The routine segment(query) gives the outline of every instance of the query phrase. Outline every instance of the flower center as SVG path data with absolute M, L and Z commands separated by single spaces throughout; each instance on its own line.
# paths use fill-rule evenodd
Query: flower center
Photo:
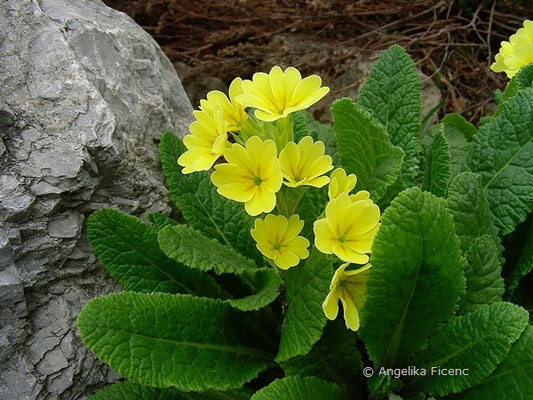
M 257 176 L 255 176 L 254 178 L 253 176 L 253 181 L 254 185 L 259 186 L 261 185 L 262 181 L 261 177 Z
M 344 288 L 348 286 L 348 281 L 346 280 L 340 280 L 338 283 L 339 288 Z
M 303 179 L 298 176 L 294 176 L 294 178 L 293 178 L 295 182 L 298 182 L 302 180 Z
M 346 239 L 344 235 L 340 235 L 337 240 L 341 243 L 343 243 L 347 240 Z
M 281 248 L 281 244 L 278 242 L 274 243 L 272 244 L 274 245 L 272 245 L 275 250 L 280 250 Z

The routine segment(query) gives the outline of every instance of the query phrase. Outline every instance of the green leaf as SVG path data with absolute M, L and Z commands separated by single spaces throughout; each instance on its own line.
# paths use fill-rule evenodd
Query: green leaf
M 124 290 L 148 293 L 153 292 L 182 293 L 211 297 L 227 297 L 226 293 L 218 286 L 212 277 L 200 271 L 189 268 L 182 264 L 170 259 L 160 250 L 157 239 L 157 231 L 134 217 L 112 209 L 103 209 L 95 212 L 88 218 L 87 233 L 93 249 L 99 260 L 114 278 L 118 280 Z
M 385 128 L 393 145 L 400 146 L 405 154 L 404 163 L 402 167 L 402 177 L 408 186 L 414 185 L 415 168 L 418 164 L 420 145 L 419 137 L 421 106 L 419 77 L 414 63 L 406 51 L 399 46 L 395 45 L 387 49 L 381 56 L 372 69 L 361 89 L 359 103 L 379 121 Z
M 240 254 L 231 248 L 205 236 L 192 228 L 185 225 L 166 226 L 159 233 L 159 244 L 164 253 L 170 258 L 180 262 L 190 267 L 204 271 L 213 270 L 217 274 L 231 273 L 241 275 L 246 271 L 250 271 L 254 272 L 258 269 L 254 262 Z
M 169 190 L 170 198 L 177 206 L 190 226 L 209 237 L 213 238 L 226 245 L 233 246 L 242 254 L 255 260 L 258 265 L 262 265 L 263 258 L 256 248 L 253 239 L 250 234 L 250 230 L 253 226 L 253 219 L 246 213 L 242 204 L 227 199 L 218 194 L 215 187 L 210 181 L 208 174 L 204 172 L 197 172 L 186 175 L 181 173 L 181 168 L 177 163 L 177 159 L 186 149 L 180 139 L 170 132 L 166 132 L 162 137 L 159 150 L 164 173 Z
M 445 201 L 417 188 L 412 188 L 401 192 L 382 215 L 382 223 L 373 243 L 371 260 L 372 268 L 368 278 L 360 332 L 360 336 L 364 341 L 370 357 L 375 365 L 392 366 L 399 364 L 412 352 L 423 347 L 428 337 L 437 331 L 440 325 L 453 317 L 459 297 L 465 293 L 465 281 L 463 275 L 464 260 L 461 255 L 458 238 L 455 234 L 451 215 L 446 211 Z
M 324 211 L 327 203 L 329 201 L 327 189 L 327 186 L 321 188 L 316 188 L 310 187 L 305 193 L 299 203 L 297 209 L 298 214 L 305 223 L 301 235 L 309 239 L 312 244 L 314 240 L 313 224 Z
M 460 173 L 468 169 L 466 163 L 468 152 L 470 147 L 470 143 L 467 135 L 474 134 L 467 129 L 469 128 L 462 127 L 462 128 L 456 125 L 448 125 L 444 122 L 444 135 L 448 143 L 450 159 L 450 182 Z M 463 124 L 468 124 L 465 120 Z M 446 120 L 446 116 L 443 120 Z
M 252 397 L 251 400 L 311 400 L 342 400 L 342 391 L 340 387 L 333 383 L 324 381 L 315 377 L 289 377 L 287 378 L 279 379 L 255 393 Z
M 457 114 L 447 114 L 442 120 L 442 124 L 444 127 L 444 136 L 447 140 L 450 160 L 450 178 L 449 182 L 451 182 L 456 175 L 468 169 L 466 163 L 467 156 L 470 146 L 470 142 L 477 133 L 477 129 L 473 125 L 468 122 L 461 116 Z
M 492 222 L 489 206 L 483 190 L 480 176 L 469 172 L 463 172 L 455 177 L 450 186 L 448 193 L 447 206 L 454 219 L 455 230 L 461 242 L 461 247 L 463 251 L 468 250 L 476 239 L 484 235 L 490 235 L 496 237 L 497 232 Z
M 169 225 L 175 225 L 179 224 L 178 222 L 164 215 L 157 212 L 151 212 L 146 215 L 146 218 L 148 221 L 155 229 L 160 230 L 166 226 Z
M 226 390 L 239 387 L 255 377 L 271 363 L 273 356 L 261 341 L 256 343 L 246 314 L 236 310 L 223 301 L 184 295 L 173 295 L 161 293 L 147 294 L 124 292 L 91 300 L 79 314 L 77 322 L 82 338 L 90 350 L 117 372 L 133 382 L 163 388 L 174 386 L 185 391 L 202 391 L 210 389 Z
M 506 241 L 506 250 L 508 254 L 507 276 L 505 277 L 506 293 L 508 297 L 512 295 L 518 286 L 521 279 L 532 271 L 533 267 L 533 214 L 530 214 L 526 220 L 520 224 L 510 237 Z
M 391 185 L 387 189 L 385 193 L 377 203 L 380 209 L 380 210 L 384 210 L 389 206 L 391 202 L 405 187 L 405 185 L 400 175 L 397 180 Z
M 136 383 L 127 381 L 114 384 L 100 391 L 89 397 L 90 400 L 249 400 L 251 396 L 244 393 L 240 393 L 227 391 L 216 391 L 212 390 L 204 392 L 181 392 L 172 388 L 167 388 L 163 389 L 144 386 Z
M 309 258 L 298 266 L 285 271 L 284 277 L 287 305 L 287 310 L 281 336 L 281 340 L 278 354 L 276 358 L 276 362 L 282 362 L 296 356 L 307 354 L 322 335 L 322 331 L 326 323 L 326 318 L 322 309 L 322 304 L 328 292 L 333 273 L 330 259 L 325 255 L 314 249 Z
M 148 387 L 135 383 L 126 381 L 114 384 L 100 391 L 89 397 L 89 400 L 180 400 L 185 398 L 178 395 L 178 391 L 171 388 L 164 389 Z
M 244 311 L 257 310 L 273 302 L 279 296 L 279 288 L 282 283 L 280 278 L 274 269 L 262 269 L 255 272 L 245 272 L 244 274 L 247 278 L 247 282 L 250 282 L 257 292 L 246 297 L 238 299 L 232 299 L 226 300 L 233 306 Z
M 362 371 L 363 366 L 360 354 L 355 347 L 355 333 L 347 329 L 341 317 L 336 320 L 328 322 L 321 338 L 307 355 L 295 357 L 285 362 L 281 365 L 287 376 L 315 376 L 324 380 L 337 382 L 349 387 L 354 386 L 362 386 Z M 359 389 L 359 387 L 351 388 L 350 393 L 353 390 Z
M 415 365 L 426 370 L 426 376 L 419 376 L 409 381 L 408 386 L 414 386 L 432 395 L 436 394 L 443 396 L 453 393 L 457 393 L 480 383 L 495 370 L 498 365 L 507 357 L 512 345 L 520 336 L 527 324 L 529 314 L 522 308 L 510 303 L 501 302 L 481 307 L 471 313 L 454 319 L 438 333 L 430 339 L 427 349 L 416 354 L 412 358 L 409 365 Z M 435 370 L 453 369 L 467 369 L 466 374 L 449 375 L 445 377 L 438 374 Z
M 310 135 L 316 140 L 320 140 L 324 143 L 325 147 L 325 153 L 332 157 L 332 161 L 334 166 L 339 166 L 339 157 L 337 151 L 337 144 L 335 132 L 332 126 L 326 124 L 322 124 L 315 120 L 310 113 L 304 111 L 303 116 L 308 130 Z
M 314 135 L 310 135 L 304 117 L 304 111 L 299 111 L 292 114 L 292 116 L 294 127 L 293 126 L 294 132 L 294 142 L 298 143 L 303 137 L 308 136 L 312 136 L 314 142 L 319 139 Z
M 493 237 L 489 235 L 485 235 L 476 239 L 465 253 L 465 257 L 467 261 L 465 269 L 466 287 L 466 293 L 461 303 L 461 312 L 464 313 L 474 311 L 484 305 L 501 301 L 504 290 L 504 283 L 501 274 L 503 260 L 501 256 L 501 246 L 496 244 Z
M 421 137 L 421 142 L 422 148 L 424 152 L 427 152 L 428 150 L 431 146 L 437 135 L 442 129 L 443 123 L 438 123 L 440 124 L 433 125 L 428 129 L 425 135 Z
M 383 128 L 364 110 L 349 99 L 342 99 L 334 102 L 332 109 L 332 113 L 334 120 L 334 129 L 336 133 L 340 163 L 347 173 L 354 173 L 357 177 L 356 189 L 369 191 L 373 200 L 377 202 L 386 192 L 388 187 L 397 181 L 404 156 L 401 148 L 392 146 Z
M 455 114 L 448 114 L 442 119 L 442 123 L 431 127 L 426 135 L 422 139 L 422 144 L 425 151 L 429 148 L 443 127 L 443 133 L 448 145 L 450 168 L 450 177 L 449 182 L 451 182 L 455 176 L 467 169 L 466 161 L 472 138 L 477 132 L 476 128 L 459 115 Z
M 443 123 L 446 128 L 452 129 L 457 132 L 461 133 L 461 135 L 465 137 L 469 142 L 473 139 L 477 132 L 476 127 L 469 122 L 458 114 L 452 114 L 446 114 L 441 122 Z
M 278 289 L 281 284 L 281 280 L 273 268 L 258 268 L 252 260 L 248 259 L 229 247 L 223 245 L 213 239 L 208 238 L 191 228 L 184 225 L 166 226 L 159 233 L 159 245 L 168 257 L 192 268 L 204 271 L 212 270 L 218 275 L 231 273 L 241 276 L 244 280 L 256 293 L 244 298 L 227 300 L 230 304 L 242 310 L 256 310 L 265 306 L 275 300 L 279 293 Z
M 442 126 L 431 146 L 428 150 L 426 156 L 425 176 L 422 188 L 440 197 L 444 197 L 447 191 L 449 178 L 450 178 L 450 159 L 448 147 L 448 143 L 444 136 Z
M 373 398 L 382 399 L 387 398 L 387 400 L 397 400 L 397 396 L 392 393 L 394 397 L 388 396 L 392 392 L 397 392 L 401 390 L 404 386 L 403 382 L 399 379 L 393 376 L 395 375 L 384 372 L 384 368 L 378 370 L 378 373 L 369 378 L 367 382 L 368 389 L 371 393 L 369 398 Z
M 480 384 L 472 388 L 453 397 L 453 399 L 460 400 L 485 400 L 489 399 L 508 400 L 525 400 L 533 398 L 533 375 L 531 372 L 533 369 L 533 326 L 527 326 L 520 338 L 516 341 L 507 357 L 489 377 Z
M 513 97 L 506 101 L 500 114 L 481 127 L 479 133 L 475 136 L 470 149 L 467 162 L 471 171 L 480 174 L 482 178 L 482 184 L 488 200 L 494 223 L 502 235 L 512 232 L 517 224 L 524 220 L 526 216 L 533 208 L 533 141 L 533 88 L 528 88 L 520 91 Z
M 520 71 L 514 75 L 508 83 L 503 93 L 497 109 L 493 116 L 496 116 L 500 114 L 506 101 L 515 96 L 519 91 L 533 86 L 533 64 L 529 64 L 520 69 Z
M 459 114 L 452 113 L 444 116 L 441 122 L 444 124 L 445 128 L 458 132 L 469 141 L 471 141 L 478 131 L 477 131 L 476 127 L 467 121 Z

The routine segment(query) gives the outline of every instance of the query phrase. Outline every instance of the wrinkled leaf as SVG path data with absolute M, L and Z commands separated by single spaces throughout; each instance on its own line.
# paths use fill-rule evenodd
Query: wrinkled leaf
M 356 190 L 365 190 L 369 191 L 372 199 L 377 203 L 386 192 L 388 187 L 395 183 L 398 179 L 403 158 L 403 151 L 398 147 L 392 146 L 383 127 L 359 106 L 349 99 L 342 99 L 334 102 L 332 109 L 334 121 L 334 127 L 337 137 L 337 143 L 341 166 L 349 173 L 354 173 L 357 177 Z
M 410 361 L 410 365 L 414 365 L 427 371 L 427 375 L 414 378 L 409 382 L 409 386 L 414 386 L 432 395 L 437 394 L 441 396 L 460 392 L 481 382 L 495 370 L 499 363 L 507 357 L 512 345 L 519 337 L 527 324 L 528 318 L 527 312 L 522 308 L 510 303 L 501 302 L 481 307 L 471 313 L 455 318 L 437 334 L 431 338 L 426 349 L 414 355 Z M 436 373 L 431 373 L 432 368 L 451 369 L 459 368 L 468 370 L 466 374 L 449 375 L 445 377 Z
M 405 154 L 404 162 L 402 168 L 402 179 L 409 186 L 414 183 L 415 169 L 418 164 L 420 150 L 421 148 L 419 139 L 421 107 L 420 94 L 420 85 L 417 71 L 414 63 L 406 51 L 399 46 L 395 45 L 387 49 L 381 56 L 372 69 L 370 74 L 361 88 L 359 99 L 359 103 L 381 123 L 388 134 L 393 145 L 401 147 Z
M 450 159 L 448 143 L 444 136 L 442 127 L 436 136 L 433 142 L 426 153 L 425 175 L 422 187 L 422 189 L 430 192 L 437 196 L 442 197 L 446 196 L 450 174 Z
M 202 391 L 210 389 L 226 390 L 240 387 L 268 367 L 274 356 L 262 341 L 256 343 L 246 313 L 236 310 L 224 301 L 183 295 L 173 295 L 161 293 L 147 294 L 123 292 L 91 300 L 79 314 L 77 322 L 82 338 L 90 350 L 117 372 L 133 382 L 163 388 L 174 386 L 185 391 Z
M 359 336 L 364 340 L 369 355 L 376 365 L 393 366 L 398 364 L 414 351 L 423 347 L 429 336 L 437 331 L 440 325 L 451 319 L 454 314 L 459 297 L 465 293 L 465 282 L 463 274 L 464 259 L 461 255 L 459 241 L 454 231 L 452 218 L 446 209 L 444 200 L 438 198 L 417 188 L 412 188 L 401 192 L 382 215 L 382 223 L 374 241 L 371 260 L 372 266 L 368 279 L 364 306 L 362 310 L 362 325 Z
M 181 293 L 212 297 L 227 297 L 226 293 L 218 286 L 212 277 L 200 271 L 192 269 L 180 263 L 170 259 L 160 250 L 157 239 L 157 232 L 151 227 L 144 224 L 136 218 L 113 209 L 103 209 L 95 212 L 89 217 L 87 232 L 94 251 L 98 258 L 114 278 L 118 280 L 122 287 L 126 290 L 148 293 L 153 292 Z
M 531 372 L 533 369 L 533 326 L 527 326 L 522 335 L 513 346 L 508 356 L 488 378 L 478 385 L 470 389 L 450 398 L 456 400 L 485 400 L 489 399 L 508 400 L 525 400 L 533 398 L 533 376 Z
M 334 383 L 325 381 L 315 377 L 289 377 L 276 380 L 269 385 L 260 390 L 253 395 L 251 400 L 295 400 L 299 399 L 312 400 L 342 400 L 342 392 L 339 386 Z
M 533 140 L 533 88 L 527 88 L 520 91 L 513 97 L 504 103 L 501 113 L 482 126 L 478 134 L 476 134 L 470 148 L 467 163 L 471 171 L 480 174 L 482 178 L 482 186 L 488 201 L 494 223 L 502 236 L 513 231 L 516 225 L 523 221 L 533 208 Z
M 455 230 L 461 242 L 461 247 L 464 251 L 468 250 L 475 240 L 484 235 L 488 235 L 496 237 L 497 232 L 492 222 L 489 206 L 482 185 L 480 176 L 469 172 L 465 172 L 456 176 L 452 182 L 449 189 L 447 202 L 447 206 L 454 219 Z
M 328 292 L 333 272 L 330 259 L 325 255 L 314 249 L 309 258 L 298 266 L 288 270 L 284 275 L 287 309 L 282 330 L 280 346 L 276 361 L 282 362 L 296 356 L 307 354 L 321 337 L 323 328 L 326 324 L 326 318 L 322 309 L 322 304 Z

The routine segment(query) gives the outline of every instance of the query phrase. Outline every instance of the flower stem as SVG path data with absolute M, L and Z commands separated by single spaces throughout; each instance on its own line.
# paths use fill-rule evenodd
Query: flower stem
M 298 204 L 308 189 L 308 186 L 299 186 L 295 188 L 290 188 L 283 185 L 281 189 L 276 195 L 277 199 L 276 200 L 278 214 L 286 216 L 288 218 L 296 212 Z
M 278 152 L 282 150 L 286 145 L 289 141 L 294 141 L 294 126 L 293 121 L 291 115 L 280 119 L 275 122 L 275 126 L 277 131 L 276 143 Z

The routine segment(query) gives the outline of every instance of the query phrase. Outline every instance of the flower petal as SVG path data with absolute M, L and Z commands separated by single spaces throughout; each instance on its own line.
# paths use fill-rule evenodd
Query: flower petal
M 370 231 L 376 227 L 379 221 L 380 215 L 380 211 L 378 205 L 372 204 L 364 208 L 363 212 L 359 216 L 356 223 L 350 231 L 350 235 L 361 235 L 366 233 Z
M 272 211 L 275 206 L 276 202 L 276 198 L 275 194 L 270 193 L 264 190 L 258 190 L 255 194 L 249 201 L 245 202 L 245 209 L 248 214 L 252 216 L 256 216 L 264 212 L 268 213 Z
M 328 319 L 333 320 L 337 317 L 339 309 L 338 304 L 339 299 L 337 290 L 331 290 L 324 301 L 322 305 L 323 310 L 325 314 Z
M 232 200 L 240 202 L 247 202 L 251 200 L 255 196 L 257 190 L 253 183 L 249 184 L 237 183 L 229 183 L 231 184 L 224 185 L 217 188 L 217 192 L 223 196 Z
M 283 250 L 285 251 L 279 251 L 274 261 L 276 265 L 280 268 L 285 270 L 291 267 L 295 266 L 299 263 L 300 259 L 297 255 L 289 251 Z
M 357 251 L 352 247 L 344 243 L 339 243 L 337 242 L 332 248 L 333 253 L 342 260 L 346 262 L 357 264 L 364 264 L 368 263 L 369 259 L 368 255 L 361 253 Z
M 320 252 L 327 254 L 332 254 L 334 245 L 338 243 L 337 238 L 334 231 L 333 232 L 327 219 L 323 218 L 318 220 L 314 222 L 313 228 L 315 236 L 315 245 Z
M 357 331 L 360 326 L 360 320 L 358 311 L 353 301 L 347 296 L 345 297 L 341 295 L 339 297 L 343 306 L 344 316 L 346 327 L 353 331 Z
M 294 238 L 301 232 L 304 226 L 304 221 L 300 219 L 298 215 L 294 213 L 288 220 L 288 222 L 287 227 L 285 233 L 285 237 L 289 240 L 293 239 Z

